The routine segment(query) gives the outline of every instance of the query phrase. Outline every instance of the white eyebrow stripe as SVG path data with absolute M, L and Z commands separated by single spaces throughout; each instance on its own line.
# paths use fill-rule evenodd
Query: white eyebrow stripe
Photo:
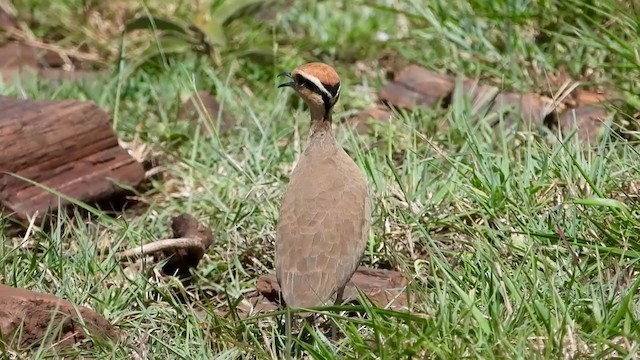
M 332 98 L 333 97 L 320 81 L 318 78 L 302 71 L 297 72 L 305 78 L 313 83 L 323 92 L 330 98 Z

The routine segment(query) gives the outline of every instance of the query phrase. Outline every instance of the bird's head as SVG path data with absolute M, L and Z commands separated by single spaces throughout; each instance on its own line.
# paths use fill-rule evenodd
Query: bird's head
M 283 72 L 278 76 L 285 76 L 291 79 L 291 81 L 281 84 L 277 87 L 292 87 L 313 111 L 320 112 L 326 117 L 338 100 L 340 93 L 340 79 L 336 71 L 330 66 L 326 64 L 318 62 L 313 62 L 298 66 L 291 72 Z

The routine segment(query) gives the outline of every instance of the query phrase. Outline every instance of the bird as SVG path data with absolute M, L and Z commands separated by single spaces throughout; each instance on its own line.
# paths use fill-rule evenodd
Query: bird
M 275 240 L 275 272 L 285 305 L 290 308 L 305 308 L 328 305 L 335 295 L 334 304 L 342 304 L 345 287 L 362 261 L 368 239 L 371 220 L 371 208 L 370 191 L 364 174 L 335 138 L 332 127 L 332 111 L 339 98 L 341 87 L 340 77 L 332 66 L 319 62 L 311 62 L 300 65 L 290 72 L 284 72 L 277 75 L 289 78 L 288 82 L 278 85 L 278 88 L 289 87 L 305 102 L 310 112 L 310 127 L 306 145 L 291 174 L 281 202 Z

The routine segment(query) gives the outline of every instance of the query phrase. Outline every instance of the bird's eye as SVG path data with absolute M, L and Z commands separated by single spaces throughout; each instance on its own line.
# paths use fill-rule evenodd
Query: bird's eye
M 294 77 L 294 80 L 297 86 L 303 87 L 307 87 L 306 83 L 305 85 L 306 78 L 298 74 L 297 73 Z
M 294 79 L 296 83 L 299 87 L 302 87 L 308 89 L 313 90 L 317 89 L 317 86 L 307 78 L 300 75 L 296 75 Z
M 305 88 L 310 89 L 316 88 L 315 84 L 314 84 L 310 81 L 308 79 L 304 78 L 301 83 L 300 85 Z

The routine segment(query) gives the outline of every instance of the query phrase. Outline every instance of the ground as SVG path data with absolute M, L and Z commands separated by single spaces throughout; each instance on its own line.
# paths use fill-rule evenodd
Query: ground
M 639 344 L 640 175 L 636 119 L 640 73 L 638 26 L 639 6 L 636 2 L 526 1 L 305 1 L 275 2 L 257 13 L 249 11 L 226 23 L 216 22 L 231 5 L 212 15 L 188 2 L 147 1 L 23 0 L 1 4 L 19 17 L 22 29 L 13 36 L 37 44 L 45 43 L 82 64 L 85 70 L 107 72 L 100 82 L 58 82 L 43 78 L 3 83 L 2 95 L 34 99 L 89 99 L 110 113 L 121 142 L 146 164 L 149 177 L 130 199 L 137 207 L 120 213 L 73 208 L 19 232 L 9 215 L 0 219 L 0 280 L 4 284 L 53 294 L 93 309 L 127 334 L 127 339 L 61 350 L 47 345 L 24 350 L 11 343 L 3 345 L 8 358 L 52 358 L 65 357 L 131 358 L 134 348 L 140 358 L 279 358 L 285 339 L 281 313 L 239 319 L 219 315 L 236 299 L 254 290 L 258 276 L 272 271 L 275 227 L 280 201 L 290 173 L 306 141 L 309 117 L 303 104 L 289 92 L 278 89 L 276 75 L 307 61 L 324 61 L 335 66 L 342 78 L 341 96 L 334 118 L 341 119 L 374 103 L 376 92 L 387 82 L 386 71 L 399 64 L 415 63 L 442 74 L 462 75 L 515 91 L 554 94 L 566 80 L 581 81 L 581 86 L 622 100 L 597 143 L 587 144 L 568 134 L 549 142 L 558 133 L 523 127 L 510 131 L 489 126 L 495 119 L 478 111 L 457 97 L 445 108 L 429 107 L 394 114 L 390 122 L 376 124 L 368 134 L 357 134 L 344 125 L 336 127 L 339 140 L 368 177 L 374 199 L 372 228 L 363 266 L 401 271 L 410 281 L 412 312 L 394 311 L 360 305 L 361 317 L 337 317 L 343 338 L 339 343 L 326 341 L 320 330 L 311 333 L 315 341 L 297 341 L 295 348 L 310 358 L 636 358 Z M 112 254 L 118 249 L 169 237 L 171 217 L 185 212 L 211 228 L 214 240 L 187 286 L 153 268 L 149 271 L 123 266 Z M 207 28 L 214 55 L 204 57 L 202 41 L 193 46 L 175 38 L 154 42 L 145 28 L 131 31 L 122 42 L 120 35 L 126 21 L 147 12 Z M 207 122 L 177 121 L 181 105 L 196 90 L 213 93 L 235 124 L 221 135 Z M 176 53 L 149 60 L 145 55 L 157 49 L 157 42 Z M 155 23 L 161 31 L 169 25 Z

